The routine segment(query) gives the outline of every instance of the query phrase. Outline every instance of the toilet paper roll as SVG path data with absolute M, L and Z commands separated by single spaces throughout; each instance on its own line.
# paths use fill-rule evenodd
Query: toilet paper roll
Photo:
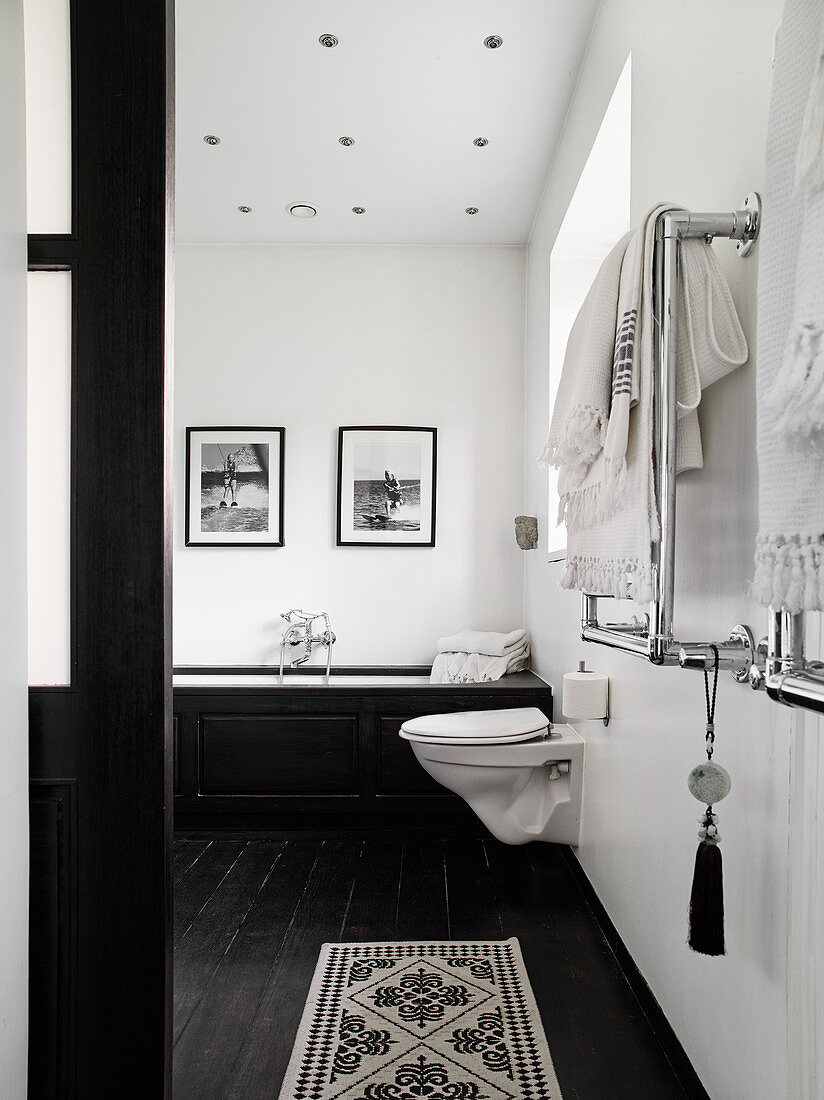
M 577 671 L 564 674 L 563 681 L 563 713 L 567 718 L 586 719 L 604 718 L 608 711 L 608 686 L 609 680 L 606 675 L 593 672 L 581 672 Z

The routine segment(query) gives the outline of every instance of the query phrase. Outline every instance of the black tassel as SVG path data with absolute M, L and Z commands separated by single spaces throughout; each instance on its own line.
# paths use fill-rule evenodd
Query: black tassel
M 690 923 L 688 944 L 694 951 L 711 956 L 725 955 L 722 855 L 717 843 L 705 840 L 700 843 L 697 850 L 690 902 Z

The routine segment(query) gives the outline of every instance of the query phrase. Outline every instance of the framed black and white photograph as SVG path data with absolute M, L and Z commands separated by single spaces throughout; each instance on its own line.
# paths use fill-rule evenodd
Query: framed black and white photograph
M 186 546 L 283 546 L 283 502 L 285 429 L 281 427 L 191 427 L 186 429 Z
M 435 538 L 437 429 L 433 428 L 390 426 L 339 427 L 338 461 L 337 546 L 435 546 Z

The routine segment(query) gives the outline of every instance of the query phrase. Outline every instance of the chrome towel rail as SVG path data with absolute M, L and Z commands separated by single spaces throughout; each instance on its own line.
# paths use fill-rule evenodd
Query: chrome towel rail
M 647 658 L 651 663 L 699 670 L 712 668 L 717 652 L 720 668 L 729 670 L 737 681 L 765 691 L 771 699 L 786 705 L 824 713 L 824 662 L 808 660 L 805 655 L 805 615 L 770 607 L 767 636 L 756 644 L 748 626 L 737 624 L 726 639 L 714 642 L 684 642 L 676 640 L 673 632 L 676 528 L 677 344 L 679 285 L 679 241 L 692 238 L 726 238 L 736 240 L 740 256 L 748 255 L 759 233 L 761 209 L 758 193 L 748 194 L 742 209 L 726 213 L 697 213 L 684 210 L 660 214 L 655 231 L 653 307 L 655 328 L 653 426 L 655 487 L 660 519 L 660 540 L 652 545 L 653 595 L 648 616 L 625 623 L 601 623 L 598 618 L 598 596 L 584 593 L 582 601 L 582 639 Z
M 726 213 L 699 213 L 683 210 L 668 211 L 658 216 L 655 229 L 653 305 L 653 321 L 655 336 L 654 361 L 653 431 L 655 488 L 660 520 L 660 539 L 652 546 L 653 596 L 645 623 L 601 624 L 598 618 L 598 596 L 584 593 L 582 604 L 582 639 L 645 657 L 654 664 L 700 669 L 712 666 L 717 649 L 720 667 L 730 670 L 737 681 L 746 682 L 758 656 L 751 630 L 743 625 L 736 625 L 725 640 L 714 642 L 684 642 L 676 640 L 673 630 L 675 569 L 677 398 L 677 351 L 679 284 L 679 241 L 687 239 L 718 237 L 737 240 L 739 255 L 748 255 L 760 228 L 760 201 L 757 193 L 748 194 L 742 209 Z
M 759 643 L 757 660 L 750 673 L 750 681 L 753 689 L 765 688 L 770 698 L 786 705 L 824 713 L 824 662 L 807 660 L 805 653 L 805 614 L 769 608 L 768 635 Z

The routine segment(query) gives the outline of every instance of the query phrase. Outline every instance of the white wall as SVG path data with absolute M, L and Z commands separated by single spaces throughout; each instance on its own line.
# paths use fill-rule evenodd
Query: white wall
M 732 773 L 733 793 L 719 808 L 724 857 L 728 955 L 719 961 L 692 954 L 686 946 L 686 918 L 700 807 L 686 791 L 686 774 L 702 758 L 704 705 L 702 677 L 676 669 L 658 669 L 630 656 L 579 641 L 580 596 L 557 589 L 562 568 L 539 551 L 526 556 L 526 618 L 534 641 L 534 666 L 560 689 L 561 676 L 585 655 L 590 667 L 610 674 L 612 723 L 582 723 L 588 741 L 583 834 L 578 857 L 712 1097 L 723 1100 L 802 1096 L 788 1087 L 787 1026 L 788 857 L 792 716 L 724 675 L 719 685 L 716 758 Z M 547 433 L 549 255 L 562 218 L 623 65 L 632 52 L 632 223 L 662 198 L 698 209 L 730 209 L 761 184 L 773 37 L 783 7 L 781 0 L 690 0 L 604 0 L 528 248 L 525 507 L 547 524 L 547 481 L 534 462 Z M 681 638 L 720 639 L 739 621 L 764 633 L 765 615 L 748 597 L 756 523 L 754 353 L 749 365 L 711 388 L 701 408 L 706 469 L 679 479 L 676 629 Z M 747 261 L 738 260 L 733 246 L 719 241 L 715 248 L 727 274 L 753 351 L 757 252 Z
M 0 3 L 0 147 L 4 151 L 0 163 L 0 330 L 3 334 L 0 436 L 3 440 L 5 471 L 0 483 L 0 511 L 7 519 L 0 527 L 0 574 L 5 578 L 0 601 L 0 693 L 3 718 L 0 736 L 0 878 L 4 887 L 0 909 L 0 1095 L 9 1100 L 24 1100 L 26 1093 L 27 1036 L 28 846 L 28 808 L 26 592 L 25 456 L 26 390 L 26 232 L 23 49 L 22 4 L 17 0 Z
M 336 634 L 335 663 L 383 665 L 431 662 L 438 637 L 466 626 L 506 630 L 521 624 L 523 555 L 515 545 L 513 519 L 522 506 L 524 249 L 194 245 L 178 247 L 176 279 L 176 441 L 175 664 L 255 664 L 274 660 L 282 626 L 278 613 L 294 605 L 329 611 Z M 423 425 L 439 428 L 436 548 L 335 548 L 335 490 L 338 426 L 360 424 Z M 184 543 L 184 427 L 210 425 L 284 425 L 286 429 L 285 548 L 185 548 Z

